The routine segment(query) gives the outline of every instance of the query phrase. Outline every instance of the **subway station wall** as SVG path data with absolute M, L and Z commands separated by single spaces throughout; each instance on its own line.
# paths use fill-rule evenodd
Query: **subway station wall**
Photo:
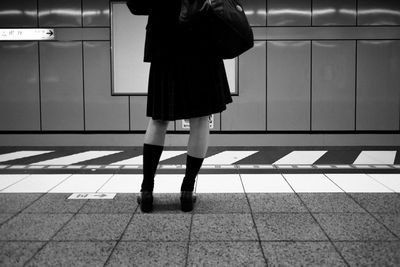
M 215 115 L 215 128 L 211 131 L 297 131 L 400 131 L 400 1 L 393 0 L 244 0 L 243 4 L 255 36 L 255 47 L 238 58 L 238 94 L 233 96 L 233 101 L 224 112 Z M 112 95 L 110 0 L 1 0 L 0 5 L 0 28 L 55 28 L 56 39 L 52 41 L 0 41 L 0 131 L 42 132 L 53 131 L 144 131 L 147 125 L 146 108 L 146 95 Z M 169 130 L 182 131 L 181 120 L 169 125 Z

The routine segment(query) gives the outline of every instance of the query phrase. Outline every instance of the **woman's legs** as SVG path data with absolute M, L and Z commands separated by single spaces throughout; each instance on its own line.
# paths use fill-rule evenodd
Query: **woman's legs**
M 154 120 L 150 118 L 146 132 L 144 140 L 143 151 L 143 180 L 141 186 L 141 192 L 146 191 L 153 191 L 154 185 L 154 178 L 155 174 L 159 161 L 161 155 L 163 150 L 165 138 L 165 134 L 169 123 L 168 121 Z
M 204 158 L 206 154 L 208 148 L 209 134 L 209 127 L 208 116 L 200 117 L 190 118 L 190 134 L 188 144 L 188 154 L 193 157 Z
M 209 138 L 209 128 L 208 116 L 202 117 L 190 118 L 190 135 L 188 145 L 188 149 L 186 161 L 186 167 L 185 176 L 182 183 L 181 187 L 181 191 L 193 191 L 196 177 L 200 169 L 205 156 L 207 151 Z

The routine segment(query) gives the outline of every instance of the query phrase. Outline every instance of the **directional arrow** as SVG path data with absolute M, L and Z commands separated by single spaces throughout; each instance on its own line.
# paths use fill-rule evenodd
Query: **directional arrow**
M 45 34 L 49 34 L 47 35 L 51 36 L 55 33 L 51 30 L 50 30 Z

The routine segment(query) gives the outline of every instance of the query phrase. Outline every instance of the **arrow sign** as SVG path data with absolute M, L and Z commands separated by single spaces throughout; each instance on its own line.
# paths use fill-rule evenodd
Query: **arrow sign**
M 69 199 L 112 199 L 115 197 L 116 193 L 73 193 L 72 195 L 67 198 Z
M 15 41 L 22 40 L 53 40 L 55 36 L 55 34 L 54 29 L 47 29 L 49 28 L 44 29 L 40 28 L 20 29 L 16 29 L 10 28 L 12 29 L 0 29 L 0 41 L 17 40 Z

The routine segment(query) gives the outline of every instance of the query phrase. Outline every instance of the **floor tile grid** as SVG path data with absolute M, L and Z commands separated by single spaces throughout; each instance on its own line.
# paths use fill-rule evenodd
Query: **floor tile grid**
M 27 209 L 31 206 L 34 205 L 35 202 L 39 201 L 39 199 L 40 199 L 45 195 L 43 192 L 43 194 L 33 201 L 28 205 L 22 209 L 15 213 L 10 217 L 6 220 L 4 222 L 0 223 L 0 227 L 5 224 L 9 221 L 16 217 L 20 214 L 24 212 L 23 211 Z
M 378 218 L 372 213 L 365 208 L 361 203 L 350 194 L 346 192 L 341 188 L 345 193 L 348 197 L 349 197 L 356 203 L 370 216 L 374 219 L 390 233 L 396 237 L 396 238 L 400 240 L 400 237 L 397 235 L 392 231 Z M 340 188 L 341 187 L 337 184 L 331 179 L 327 176 L 325 175 L 330 181 Z M 363 173 L 367 175 L 369 174 Z M 356 213 L 355 211 L 354 213 Z M 365 242 L 364 240 L 363 242 Z
M 66 221 L 49 239 L 50 240 L 45 241 L 43 245 L 24 263 L 24 267 L 25 266 L 35 258 L 35 256 L 39 254 L 54 238 L 69 222 L 73 219 L 86 204 L 89 200 L 86 200 L 84 204 L 75 212 L 71 218 Z M 44 194 L 40 197 L 42 197 L 47 194 Z
M 313 214 L 312 213 L 309 208 L 306 204 L 294 189 L 283 175 L 282 175 L 284 179 L 289 185 L 292 189 L 294 193 L 303 205 L 304 205 L 308 212 L 311 216 L 316 224 L 321 228 L 324 234 L 327 238 L 331 244 L 334 248 L 336 252 L 340 255 L 341 259 L 345 262 L 347 266 L 350 266 L 346 259 L 344 257 L 340 252 L 340 251 L 336 245 L 333 242 L 325 230 L 320 224 Z
M 139 206 L 138 204 L 130 219 L 126 225 L 125 228 L 117 241 L 115 245 L 112 249 L 108 257 L 103 266 L 106 266 L 109 262 L 115 250 L 120 243 L 128 228 L 128 227 L 131 223 L 136 213 L 139 208 Z
M 245 190 L 244 184 L 242 180 L 241 175 L 240 169 L 237 169 L 239 176 L 241 184 L 242 184 L 243 190 L 244 193 L 249 207 L 252 220 L 257 236 L 258 242 L 261 249 L 262 255 L 264 259 L 266 265 L 268 266 L 268 260 L 265 254 L 262 244 L 259 232 L 257 227 L 252 209 L 250 203 L 249 199 Z

